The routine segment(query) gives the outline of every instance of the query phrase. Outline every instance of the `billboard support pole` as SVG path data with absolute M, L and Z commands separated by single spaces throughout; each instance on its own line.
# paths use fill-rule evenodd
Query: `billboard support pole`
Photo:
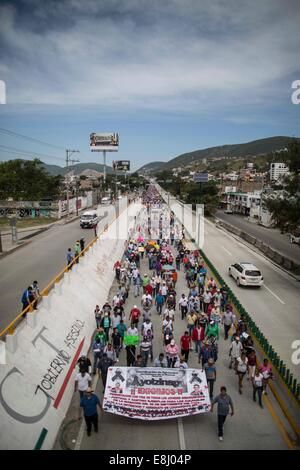
M 106 152 L 104 149 L 103 153 L 103 157 L 104 171 L 104 183 L 106 183 Z
M 117 171 L 115 166 L 115 189 L 116 197 L 115 195 L 116 199 L 116 203 L 117 201 L 117 192 L 118 194 L 117 187 Z

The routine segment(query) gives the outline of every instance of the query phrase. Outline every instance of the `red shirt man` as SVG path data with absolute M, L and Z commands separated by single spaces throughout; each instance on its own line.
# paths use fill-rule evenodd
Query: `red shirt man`
M 153 290 L 152 286 L 149 284 L 147 285 L 146 285 L 144 289 L 145 293 L 151 295 L 152 297 Z
M 131 310 L 129 318 L 129 321 L 130 319 L 132 323 L 137 324 L 138 324 L 141 313 L 139 309 L 138 309 L 136 305 L 134 305 L 134 306 Z
M 185 357 L 186 363 L 188 360 L 189 353 L 191 341 L 188 331 L 185 331 L 184 335 L 182 336 L 180 340 L 181 350 L 181 355 Z

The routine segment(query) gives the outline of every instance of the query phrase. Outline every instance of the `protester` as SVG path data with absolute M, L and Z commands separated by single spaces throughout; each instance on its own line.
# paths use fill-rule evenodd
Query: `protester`
M 83 395 L 84 391 L 86 391 L 91 385 L 91 377 L 88 372 L 86 372 L 85 368 L 81 368 L 79 373 L 76 374 L 75 379 L 75 389 L 74 387 L 75 394 L 78 390 L 79 391 L 80 399 Z
M 178 357 L 179 351 L 179 347 L 175 344 L 175 340 L 173 338 L 170 343 L 165 348 L 167 358 L 168 366 L 168 367 L 173 368 L 175 365 L 176 361 Z
M 104 394 L 105 390 L 107 378 L 108 369 L 113 366 L 113 361 L 111 358 L 107 357 L 107 353 L 103 353 L 102 357 L 99 359 L 97 367 L 98 368 L 99 378 L 101 377 L 102 379 L 103 388 L 103 392 Z
M 185 359 L 187 363 L 188 361 L 189 356 L 189 352 L 191 345 L 191 338 L 188 331 L 185 331 L 184 335 L 182 336 L 180 340 L 181 350 L 181 354 Z
M 98 433 L 98 420 L 97 405 L 102 412 L 103 410 L 99 398 L 93 392 L 92 388 L 88 387 L 84 394 L 81 398 L 80 402 L 80 406 L 83 410 L 85 420 L 87 428 L 87 435 L 90 436 L 91 434 L 92 425 L 93 425 L 95 433 Z
M 213 358 L 209 358 L 207 363 L 205 364 L 204 369 L 206 376 L 207 382 L 209 387 L 209 391 L 210 399 L 213 399 L 213 394 L 214 384 L 216 380 L 216 370 L 215 363 Z
M 262 363 L 259 367 L 259 371 L 262 373 L 263 377 L 263 394 L 267 395 L 267 387 L 270 379 L 273 379 L 273 375 L 272 368 L 267 358 L 266 357 L 263 361 L 263 365 Z
M 241 355 L 243 348 L 241 341 L 239 336 L 236 336 L 234 341 L 232 341 L 230 348 L 229 357 L 230 355 L 230 363 L 229 368 L 231 369 L 233 364 L 235 370 L 236 370 L 237 364 L 237 360 Z
M 248 370 L 248 360 L 245 353 L 243 351 L 238 359 L 237 357 L 237 367 L 236 369 L 238 377 L 239 393 L 242 394 L 243 382 L 244 377 L 246 374 Z
M 258 367 L 257 368 L 256 366 L 254 375 L 252 376 L 253 394 L 253 401 L 256 402 L 256 394 L 258 394 L 259 405 L 262 409 L 263 407 L 262 400 L 263 386 L 263 382 L 264 378 Z
M 220 394 L 213 399 L 211 407 L 211 412 L 213 412 L 214 405 L 217 403 L 218 405 L 217 413 L 218 415 L 218 432 L 219 440 L 223 442 L 223 428 L 226 418 L 229 413 L 230 408 L 231 410 L 231 416 L 235 415 L 234 414 L 234 410 L 233 403 L 231 397 L 227 394 L 227 390 L 225 386 L 222 386 L 220 390 Z
M 154 363 L 154 367 L 168 368 L 168 365 L 167 361 L 163 353 L 160 353 L 158 357 L 158 358 L 155 359 Z

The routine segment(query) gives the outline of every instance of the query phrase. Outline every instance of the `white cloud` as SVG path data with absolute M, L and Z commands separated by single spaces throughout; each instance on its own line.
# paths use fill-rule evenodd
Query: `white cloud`
M 277 91 L 282 89 L 283 80 L 299 71 L 299 9 L 296 2 L 247 0 L 243 2 L 233 0 L 221 1 L 172 0 L 147 2 L 143 0 L 117 1 L 71 0 L 58 2 L 29 2 L 32 6 L 32 25 L 28 17 L 23 24 L 18 13 L 18 9 L 8 5 L 1 8 L 1 34 L 4 52 L 2 60 L 1 77 L 7 84 L 8 103 L 97 104 L 107 107 L 120 107 L 209 112 L 223 106 L 241 106 L 254 103 L 267 105 L 281 99 Z M 48 19 L 51 26 L 39 29 L 39 22 Z

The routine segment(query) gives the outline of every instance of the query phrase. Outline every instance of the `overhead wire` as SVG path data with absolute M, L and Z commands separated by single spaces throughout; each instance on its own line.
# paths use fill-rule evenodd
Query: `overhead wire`
M 0 133 L 1 133 L 5 135 L 17 137 L 21 137 L 21 138 L 34 142 L 51 147 L 61 150 L 65 151 L 65 148 L 58 146 L 55 145 L 38 139 L 21 134 L 14 131 L 13 131 L 3 128 L 0 127 Z

